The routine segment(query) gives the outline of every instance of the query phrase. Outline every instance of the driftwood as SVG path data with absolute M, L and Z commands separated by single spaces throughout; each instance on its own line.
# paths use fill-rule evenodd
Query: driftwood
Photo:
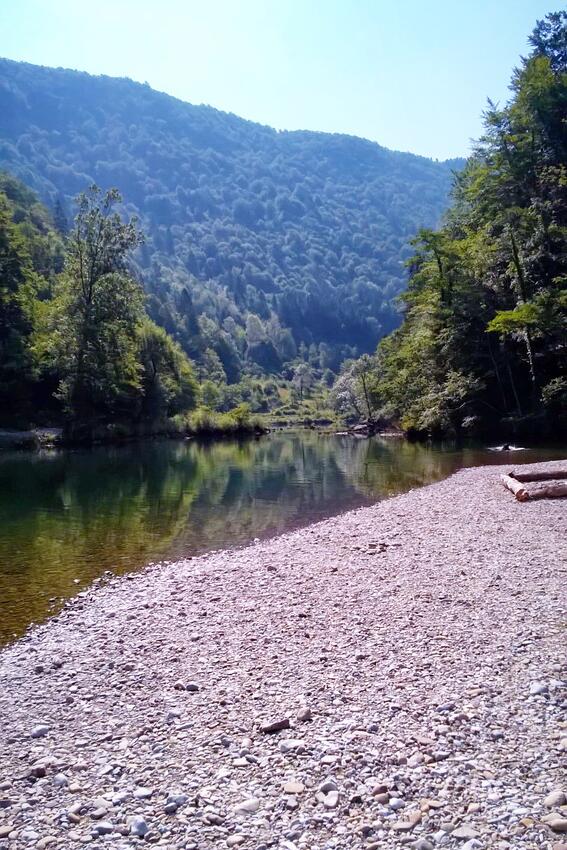
M 514 494 L 517 500 L 522 502 L 528 500 L 529 496 L 528 492 L 522 483 L 508 475 L 503 474 L 500 476 L 502 484 Z
M 504 474 L 500 476 L 502 484 L 513 493 L 518 501 L 523 502 L 534 499 L 549 498 L 558 498 L 567 496 L 567 481 L 561 479 L 567 479 L 567 471 L 559 471 L 547 472 L 517 473 L 512 471 L 508 474 Z M 523 485 L 529 482 L 550 482 L 527 490 Z
M 557 470 L 555 471 L 536 472 L 526 473 L 512 471 L 508 473 L 509 476 L 520 482 L 532 482 L 554 480 L 567 479 L 567 470 Z
M 556 483 L 552 483 L 533 488 L 529 490 L 528 495 L 529 499 L 554 498 L 559 498 L 567 496 L 567 482 L 558 482 Z

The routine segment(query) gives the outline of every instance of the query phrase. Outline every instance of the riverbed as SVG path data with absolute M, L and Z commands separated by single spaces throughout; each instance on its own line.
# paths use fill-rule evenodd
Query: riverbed
M 264 538 L 443 479 L 461 467 L 506 461 L 514 464 L 563 456 L 564 452 L 550 448 L 501 455 L 475 446 L 457 448 L 451 444 L 415 445 L 402 440 L 373 438 L 365 440 L 300 431 L 278 433 L 256 440 L 201 443 L 172 441 L 144 442 L 126 446 L 0 455 L 0 645 L 20 636 L 32 622 L 40 622 L 60 609 L 64 602 L 107 573 L 122 574 L 139 569 L 151 562 L 177 559 L 209 551 L 237 547 L 259 538 Z
M 191 850 L 209 847 L 364 850 L 410 846 L 415 848 L 548 850 L 567 829 L 564 762 L 567 746 L 564 713 L 567 685 L 565 629 L 565 500 L 518 503 L 498 479 L 507 466 L 463 469 L 445 480 L 243 548 L 155 566 L 90 588 L 71 601 L 63 612 L 0 653 L 0 789 L 0 846 L 47 848 L 155 846 Z M 535 467 L 557 470 L 559 463 Z

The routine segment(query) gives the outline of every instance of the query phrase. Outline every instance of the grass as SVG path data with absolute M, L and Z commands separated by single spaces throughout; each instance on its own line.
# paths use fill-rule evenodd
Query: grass
M 266 429 L 265 423 L 262 417 L 258 415 L 252 415 L 247 404 L 241 404 L 231 410 L 223 413 L 216 412 L 206 407 L 200 407 L 195 410 L 181 416 L 175 417 L 173 421 L 180 432 L 190 436 L 224 436 L 265 433 Z

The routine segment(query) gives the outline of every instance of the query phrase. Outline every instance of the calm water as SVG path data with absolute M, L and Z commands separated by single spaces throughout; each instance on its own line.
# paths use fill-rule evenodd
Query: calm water
M 363 440 L 305 432 L 287 432 L 252 441 L 200 444 L 193 442 L 150 442 L 123 447 L 35 454 L 16 453 L 0 455 L 0 644 L 22 633 L 30 623 L 43 620 L 69 598 L 107 570 L 121 574 L 160 559 L 168 559 L 241 544 L 444 478 L 460 467 L 484 463 L 523 462 L 565 456 L 565 451 L 541 450 L 506 455 L 475 449 L 456 450 L 446 447 L 426 447 L 397 440 Z

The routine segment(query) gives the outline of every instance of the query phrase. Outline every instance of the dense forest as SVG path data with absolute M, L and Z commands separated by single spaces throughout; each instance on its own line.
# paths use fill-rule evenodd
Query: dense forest
M 500 427 L 502 433 L 565 433 L 567 413 L 567 13 L 559 11 L 539 21 L 530 39 L 532 52 L 512 74 L 510 101 L 503 107 L 490 103 L 484 117 L 485 133 L 455 184 L 453 204 L 441 230 L 422 230 L 413 243 L 410 284 L 403 296 L 404 324 L 380 343 L 376 355 L 346 365 L 333 390 L 336 407 L 373 417 L 379 412 L 399 420 L 405 429 L 423 432 L 478 433 Z
M 190 361 L 180 347 L 145 313 L 143 289 L 128 270 L 128 254 L 141 240 L 135 221 L 124 222 L 113 208 L 121 201 L 116 189 L 105 193 L 93 186 L 78 198 L 78 210 L 74 225 L 64 239 L 56 230 L 47 211 L 32 192 L 10 175 L 0 174 L 0 405 L 2 423 L 25 427 L 31 422 L 66 422 L 71 429 L 87 429 L 90 436 L 99 424 L 122 423 L 138 433 L 155 429 L 157 424 L 196 406 L 198 387 Z
M 373 350 L 380 338 L 400 323 L 395 300 L 407 283 L 408 240 L 422 227 L 436 226 L 445 208 L 453 172 L 463 161 L 436 162 L 409 154 L 393 152 L 359 138 L 308 132 L 278 132 L 206 106 L 193 106 L 126 79 L 115 79 L 0 60 L 0 166 L 30 186 L 54 213 L 57 227 L 64 234 L 74 214 L 73 198 L 91 184 L 117 188 L 123 197 L 122 213 L 127 217 L 138 215 L 145 238 L 134 254 L 135 269 L 148 295 L 146 305 L 149 315 L 183 347 L 203 376 L 213 374 L 216 381 L 234 384 L 244 375 L 290 374 L 288 364 L 304 360 L 315 371 L 336 370 L 343 359 Z

